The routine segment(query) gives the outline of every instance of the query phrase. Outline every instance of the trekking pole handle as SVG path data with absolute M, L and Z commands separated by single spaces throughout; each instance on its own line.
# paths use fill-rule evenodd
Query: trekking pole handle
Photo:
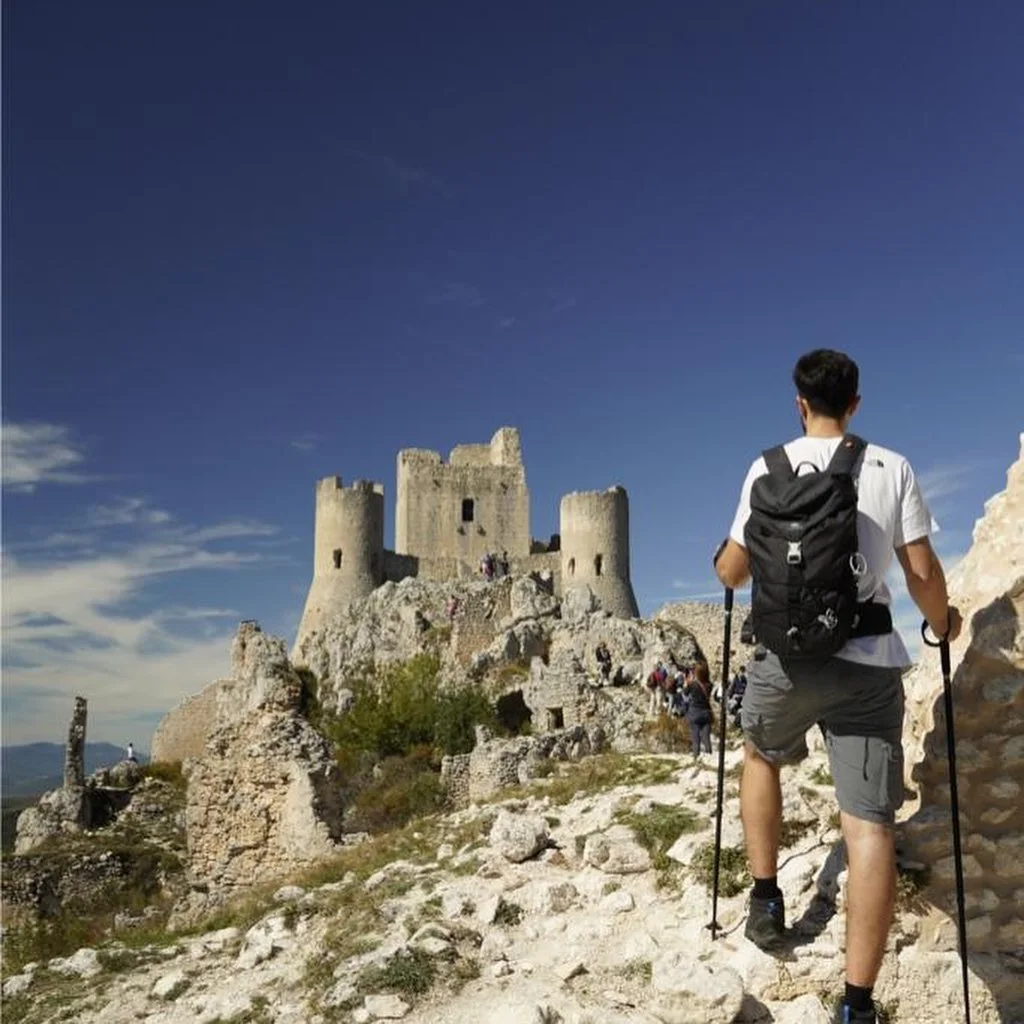
M 948 677 L 951 670 L 950 649 L 948 639 L 948 627 L 945 635 L 934 640 L 929 637 L 929 626 L 927 620 L 923 620 L 921 628 L 922 639 L 926 646 L 934 648 L 939 648 L 940 652 L 941 666 L 943 674 Z

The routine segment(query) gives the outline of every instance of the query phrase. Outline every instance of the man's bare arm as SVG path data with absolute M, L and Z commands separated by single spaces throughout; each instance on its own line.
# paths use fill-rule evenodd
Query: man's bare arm
M 949 606 L 945 575 L 940 562 L 928 538 L 924 537 L 896 549 L 896 554 L 904 573 L 909 593 L 935 635 L 953 641 L 959 634 L 962 625 L 960 615 L 956 608 Z
M 734 589 L 742 587 L 750 578 L 749 556 L 747 550 L 730 538 L 716 557 L 715 568 L 718 577 L 724 586 Z

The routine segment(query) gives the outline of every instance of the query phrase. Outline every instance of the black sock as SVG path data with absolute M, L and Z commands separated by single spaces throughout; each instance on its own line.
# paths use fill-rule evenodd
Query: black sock
M 770 899 L 775 898 L 781 895 L 781 891 L 778 886 L 777 881 L 777 876 L 772 876 L 768 878 L 755 878 L 754 882 L 753 897 L 759 899 Z
M 862 987 L 856 986 L 846 983 L 845 990 L 845 1004 L 855 1011 L 869 1011 L 873 1009 L 872 996 L 872 989 L 869 987 Z

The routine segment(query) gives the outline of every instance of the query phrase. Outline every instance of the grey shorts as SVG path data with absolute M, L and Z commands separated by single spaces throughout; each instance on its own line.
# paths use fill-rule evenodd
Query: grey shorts
M 770 653 L 764 660 L 751 662 L 740 719 L 745 737 L 769 763 L 794 764 L 807 756 L 806 732 L 818 724 L 824 731 L 837 798 L 841 810 L 857 818 L 880 823 L 892 823 L 904 795 L 902 735 L 904 700 L 901 669 L 863 665 L 836 658 L 814 665 L 785 662 Z

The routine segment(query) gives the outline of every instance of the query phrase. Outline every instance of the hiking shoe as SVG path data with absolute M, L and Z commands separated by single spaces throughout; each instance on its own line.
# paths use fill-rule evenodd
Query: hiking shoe
M 835 1014 L 833 1018 L 833 1024 L 879 1024 L 879 1020 L 874 1009 L 863 1011 L 855 1011 L 846 1004 L 844 1000 L 840 999 L 836 1006 Z
M 762 950 L 776 949 L 783 943 L 785 936 L 785 915 L 784 900 L 781 894 L 769 899 L 751 898 L 750 907 L 745 928 L 745 936 Z

